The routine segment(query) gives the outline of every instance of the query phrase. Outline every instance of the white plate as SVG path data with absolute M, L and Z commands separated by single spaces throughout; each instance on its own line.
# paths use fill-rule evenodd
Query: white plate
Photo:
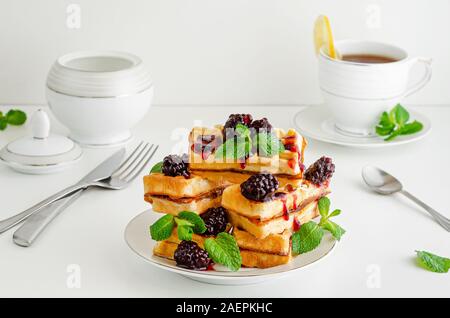
M 259 283 L 269 279 L 280 277 L 297 271 L 321 260 L 331 252 L 337 243 L 328 232 L 323 238 L 319 247 L 308 253 L 297 256 L 288 264 L 265 269 L 243 268 L 236 272 L 232 272 L 221 266 L 214 266 L 215 270 L 205 271 L 197 271 L 185 269 L 176 266 L 176 262 L 153 255 L 152 250 L 156 243 L 151 238 L 149 232 L 149 226 L 155 222 L 161 214 L 154 213 L 151 209 L 138 215 L 130 221 L 125 230 L 125 239 L 129 247 L 137 254 L 153 265 L 159 268 L 176 273 L 194 280 L 206 283 L 225 285 L 242 285 Z
M 300 134 L 306 137 L 329 143 L 358 148 L 366 148 L 389 147 L 414 142 L 419 140 L 426 136 L 431 131 L 431 123 L 425 116 L 410 110 L 411 119 L 420 121 L 423 125 L 422 131 L 411 135 L 399 136 L 393 140 L 388 142 L 384 141 L 381 137 L 377 136 L 363 137 L 354 137 L 346 135 L 336 130 L 334 123 L 332 119 L 323 106 L 311 106 L 297 113 L 294 118 L 294 123 Z

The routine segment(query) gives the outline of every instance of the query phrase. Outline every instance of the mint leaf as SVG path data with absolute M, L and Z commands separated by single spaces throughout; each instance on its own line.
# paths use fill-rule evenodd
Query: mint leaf
M 392 140 L 401 134 L 401 133 L 400 129 L 396 129 L 398 130 L 394 130 L 388 137 L 383 140 L 387 141 L 391 141 Z
M 7 112 L 6 116 L 8 124 L 13 125 L 20 125 L 24 124 L 27 119 L 27 117 L 26 113 L 20 110 L 14 109 L 12 109 Z
M 402 105 L 398 104 L 390 111 L 393 112 L 395 120 L 396 123 L 401 127 L 406 123 L 408 122 L 409 118 L 409 114 L 408 112 Z
M 167 214 L 162 217 L 156 221 L 153 225 L 150 226 L 150 232 L 152 239 L 156 240 L 157 241 L 161 241 L 166 239 L 169 238 L 172 232 L 175 225 L 174 219 L 173 215 Z
M 246 138 L 239 137 L 235 138 L 227 139 L 225 143 L 221 144 L 218 148 L 215 153 L 215 157 L 217 158 L 238 159 L 245 158 L 250 151 L 251 147 L 250 139 Z
M 236 125 L 235 132 L 239 137 L 244 137 L 242 138 L 249 137 L 250 137 L 250 131 L 248 127 L 240 123 L 239 123 Z
M 450 259 L 444 257 L 438 256 L 429 252 L 423 251 L 416 251 L 417 256 L 417 260 L 420 266 L 430 271 L 438 273 L 446 273 L 449 271 L 450 267 Z
M 404 135 L 413 134 L 418 132 L 422 130 L 423 128 L 423 124 L 417 121 L 412 122 L 405 125 L 399 130 L 401 130 L 401 134 Z
M 6 117 L 0 116 L 0 131 L 2 131 L 6 129 L 7 125 L 7 121 Z
M 423 124 L 417 121 L 413 121 L 412 123 L 408 123 L 410 116 L 407 110 L 401 105 L 397 104 L 389 113 L 383 112 L 381 116 L 378 124 L 375 128 L 376 133 L 380 136 L 387 137 L 383 140 L 390 141 L 401 135 L 407 135 L 417 133 L 423 129 Z
M 295 254 L 300 254 L 308 252 L 314 250 L 320 243 L 324 234 L 323 229 L 317 224 L 313 221 L 309 221 L 301 226 L 299 230 L 293 234 L 292 239 L 292 249 Z
M 220 232 L 216 238 L 209 238 L 205 240 L 204 246 L 208 254 L 215 263 L 221 264 L 226 266 L 233 271 L 236 271 L 240 269 L 242 261 L 239 248 L 233 236 L 224 232 Z
M 157 163 L 151 168 L 150 173 L 162 173 L 162 167 L 163 163 L 162 161 Z
M 183 226 L 178 225 L 177 229 L 177 233 L 179 240 L 183 240 L 190 241 L 192 240 L 193 230 L 194 229 L 190 226 L 189 226 L 181 225 Z
M 322 228 L 328 231 L 332 234 L 335 239 L 339 241 L 346 231 L 341 227 L 337 224 L 331 221 L 328 220 L 322 224 Z
M 376 133 L 381 136 L 386 136 L 390 134 L 391 134 L 395 127 L 395 123 L 391 121 L 387 112 L 383 112 L 381 116 L 380 117 L 379 123 L 376 127 Z
M 199 234 L 203 234 L 206 230 L 206 226 L 202 218 L 197 214 L 193 212 L 187 211 L 183 211 L 178 214 L 178 218 L 180 218 L 189 221 L 192 225 L 194 233 Z
M 177 217 L 174 218 L 176 224 L 179 226 L 184 226 L 193 227 L 194 225 L 194 224 L 187 220 L 181 219 Z
M 277 136 L 271 133 L 263 132 L 262 133 L 258 133 L 255 138 L 256 138 L 256 142 L 258 149 L 258 153 L 263 156 L 271 157 L 276 155 L 284 151 L 285 150 L 284 146 Z
M 329 198 L 325 197 L 322 197 L 318 202 L 318 206 L 319 212 L 322 218 L 327 218 L 330 206 L 330 202 Z
M 341 214 L 341 210 L 337 209 L 335 210 L 328 216 L 329 218 L 337 216 Z

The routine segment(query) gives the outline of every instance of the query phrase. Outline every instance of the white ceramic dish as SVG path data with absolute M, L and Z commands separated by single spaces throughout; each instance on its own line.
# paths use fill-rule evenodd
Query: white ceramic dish
M 423 123 L 423 130 L 418 133 L 411 135 L 400 136 L 391 141 L 387 142 L 378 136 L 360 137 L 349 136 L 342 132 L 338 131 L 332 118 L 325 108 L 321 106 L 312 106 L 298 112 L 294 118 L 294 123 L 297 129 L 303 136 L 325 142 L 345 146 L 359 148 L 372 148 L 391 147 L 418 141 L 426 136 L 431 130 L 431 123 L 424 115 L 410 111 L 411 118 L 419 121 Z
M 396 62 L 384 63 L 360 63 L 334 59 L 330 58 L 322 49 L 318 57 L 319 75 L 319 83 L 326 106 L 333 119 L 334 123 L 340 130 L 356 137 L 364 136 L 370 136 L 373 127 L 377 124 L 376 119 L 379 114 L 397 104 L 402 102 L 403 98 L 416 92 L 426 85 L 432 77 L 431 59 L 410 57 L 408 52 L 399 47 L 384 43 L 369 41 L 345 40 L 335 42 L 336 48 L 341 55 L 354 54 L 374 54 L 393 58 Z M 423 66 L 423 76 L 416 82 L 410 80 L 410 70 L 418 64 Z
M 149 210 L 138 215 L 129 222 L 125 230 L 125 240 L 130 248 L 138 255 L 147 261 L 152 265 L 164 270 L 176 273 L 188 278 L 205 283 L 224 285 L 242 285 L 253 284 L 295 273 L 308 266 L 318 262 L 330 254 L 337 242 L 327 233 L 324 237 L 319 247 L 308 253 L 297 256 L 288 264 L 266 269 L 243 268 L 236 272 L 232 272 L 221 266 L 215 266 L 215 270 L 209 271 L 197 271 L 185 269 L 176 266 L 174 261 L 169 260 L 159 257 L 153 255 L 152 251 L 156 242 L 151 239 L 149 232 L 149 227 L 160 215 Z
M 48 74 L 46 93 L 49 105 L 56 118 L 70 130 L 70 137 L 81 144 L 89 146 L 105 146 L 122 144 L 131 138 L 130 129 L 144 117 L 150 106 L 153 99 L 154 91 L 150 76 L 139 57 L 126 53 L 103 51 L 87 51 L 67 54 L 57 59 Z
M 31 121 L 31 135 L 22 137 L 9 143 L 0 150 L 0 162 L 2 162 L 18 172 L 30 174 L 43 174 L 59 172 L 73 165 L 81 159 L 83 151 L 76 143 L 64 136 L 55 134 L 50 134 L 50 121 L 45 111 L 40 109 L 33 114 Z

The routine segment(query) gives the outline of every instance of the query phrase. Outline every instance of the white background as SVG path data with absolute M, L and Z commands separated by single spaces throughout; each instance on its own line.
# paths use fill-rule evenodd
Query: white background
M 413 55 L 420 55 L 434 58 L 434 78 L 426 88 L 408 100 L 408 104 L 450 104 L 449 76 L 450 72 L 448 29 L 450 31 L 450 0 L 319 0 L 315 1 L 295 0 L 84 0 L 77 1 L 61 0 L 0 0 L 0 104 L 45 104 L 44 87 L 47 70 L 59 55 L 76 50 L 93 49 L 109 49 L 129 51 L 143 58 L 152 73 L 156 88 L 155 104 L 164 105 L 295 105 L 321 102 L 317 81 L 316 60 L 313 53 L 312 30 L 314 20 L 319 13 L 327 14 L 331 19 L 336 38 L 369 39 L 393 43 L 405 48 Z M 81 28 L 70 28 L 67 20 L 74 15 L 74 11 L 66 12 L 72 3 L 79 4 Z

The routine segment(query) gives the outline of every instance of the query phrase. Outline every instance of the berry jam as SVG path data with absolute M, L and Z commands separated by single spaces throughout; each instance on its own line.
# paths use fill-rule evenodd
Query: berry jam
M 293 229 L 295 232 L 299 230 L 301 226 L 301 223 L 296 219 L 298 218 L 294 218 L 293 223 Z
M 198 136 L 195 142 L 191 147 L 191 150 L 196 153 L 201 155 L 203 160 L 207 160 L 210 155 L 215 151 L 218 142 L 215 135 L 201 135 L 199 136 Z
M 291 158 L 288 162 L 288 165 L 291 169 L 295 169 L 296 164 L 296 160 L 292 159 Z
M 283 208 L 282 213 L 283 211 L 283 217 L 285 220 L 289 220 L 289 213 L 287 208 L 286 199 L 287 198 L 282 198 L 281 200 L 283 204 Z

